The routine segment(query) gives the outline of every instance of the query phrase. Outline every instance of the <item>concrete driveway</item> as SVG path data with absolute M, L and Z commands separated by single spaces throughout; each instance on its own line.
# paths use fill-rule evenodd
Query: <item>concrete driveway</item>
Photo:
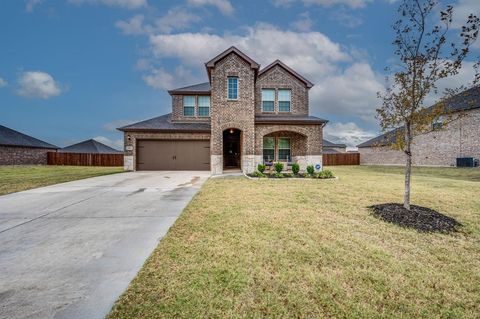
M 103 318 L 109 311 L 114 302 L 134 277 L 146 259 L 209 175 L 209 172 L 136 172 L 104 176 L 50 186 L 8 195 L 0 196 L 0 318 Z

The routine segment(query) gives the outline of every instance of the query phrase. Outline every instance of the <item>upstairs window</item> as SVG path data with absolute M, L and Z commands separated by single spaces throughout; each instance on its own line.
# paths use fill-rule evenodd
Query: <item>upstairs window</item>
M 273 162 L 275 158 L 275 138 L 271 137 L 264 137 L 263 140 L 263 158 L 264 162 Z
M 198 115 L 202 117 L 206 117 L 210 116 L 210 96 L 199 96 L 198 99 Z
M 228 77 L 228 100 L 237 100 L 238 98 L 238 77 Z
M 291 101 L 291 90 L 281 89 L 278 90 L 279 111 L 282 112 L 290 112 L 291 108 L 290 109 Z
M 279 138 L 278 141 L 278 159 L 281 161 L 290 161 L 291 159 L 291 154 L 290 139 L 288 138 Z
M 183 115 L 186 116 L 195 116 L 195 96 L 183 96 Z
M 275 90 L 273 89 L 262 89 L 262 108 L 263 112 L 274 112 L 275 96 Z

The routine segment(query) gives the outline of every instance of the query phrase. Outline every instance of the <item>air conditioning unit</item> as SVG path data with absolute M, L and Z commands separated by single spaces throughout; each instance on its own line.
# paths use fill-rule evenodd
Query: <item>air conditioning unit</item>
M 458 167 L 474 167 L 475 165 L 475 159 L 472 157 L 460 157 L 456 159 L 457 168 Z

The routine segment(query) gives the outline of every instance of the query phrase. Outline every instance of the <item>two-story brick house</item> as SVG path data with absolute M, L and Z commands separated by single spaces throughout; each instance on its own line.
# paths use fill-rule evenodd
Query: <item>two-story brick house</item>
M 205 64 L 209 82 L 168 91 L 172 98 L 172 113 L 123 127 L 118 129 L 124 132 L 125 148 L 125 170 L 211 170 L 211 174 L 220 174 L 226 169 L 237 168 L 246 173 L 253 172 L 258 163 L 279 161 L 299 163 L 302 169 L 311 164 L 322 164 L 322 147 L 323 127 L 328 121 L 309 115 L 309 90 L 313 84 L 280 61 L 275 61 L 263 69 L 253 60 L 235 47 L 231 47 Z

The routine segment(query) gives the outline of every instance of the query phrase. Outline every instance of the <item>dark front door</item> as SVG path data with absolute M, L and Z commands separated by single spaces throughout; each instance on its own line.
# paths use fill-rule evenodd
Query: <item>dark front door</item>
M 224 168 L 240 168 L 241 155 L 240 138 L 240 131 L 236 129 L 228 129 L 223 132 L 223 148 Z

